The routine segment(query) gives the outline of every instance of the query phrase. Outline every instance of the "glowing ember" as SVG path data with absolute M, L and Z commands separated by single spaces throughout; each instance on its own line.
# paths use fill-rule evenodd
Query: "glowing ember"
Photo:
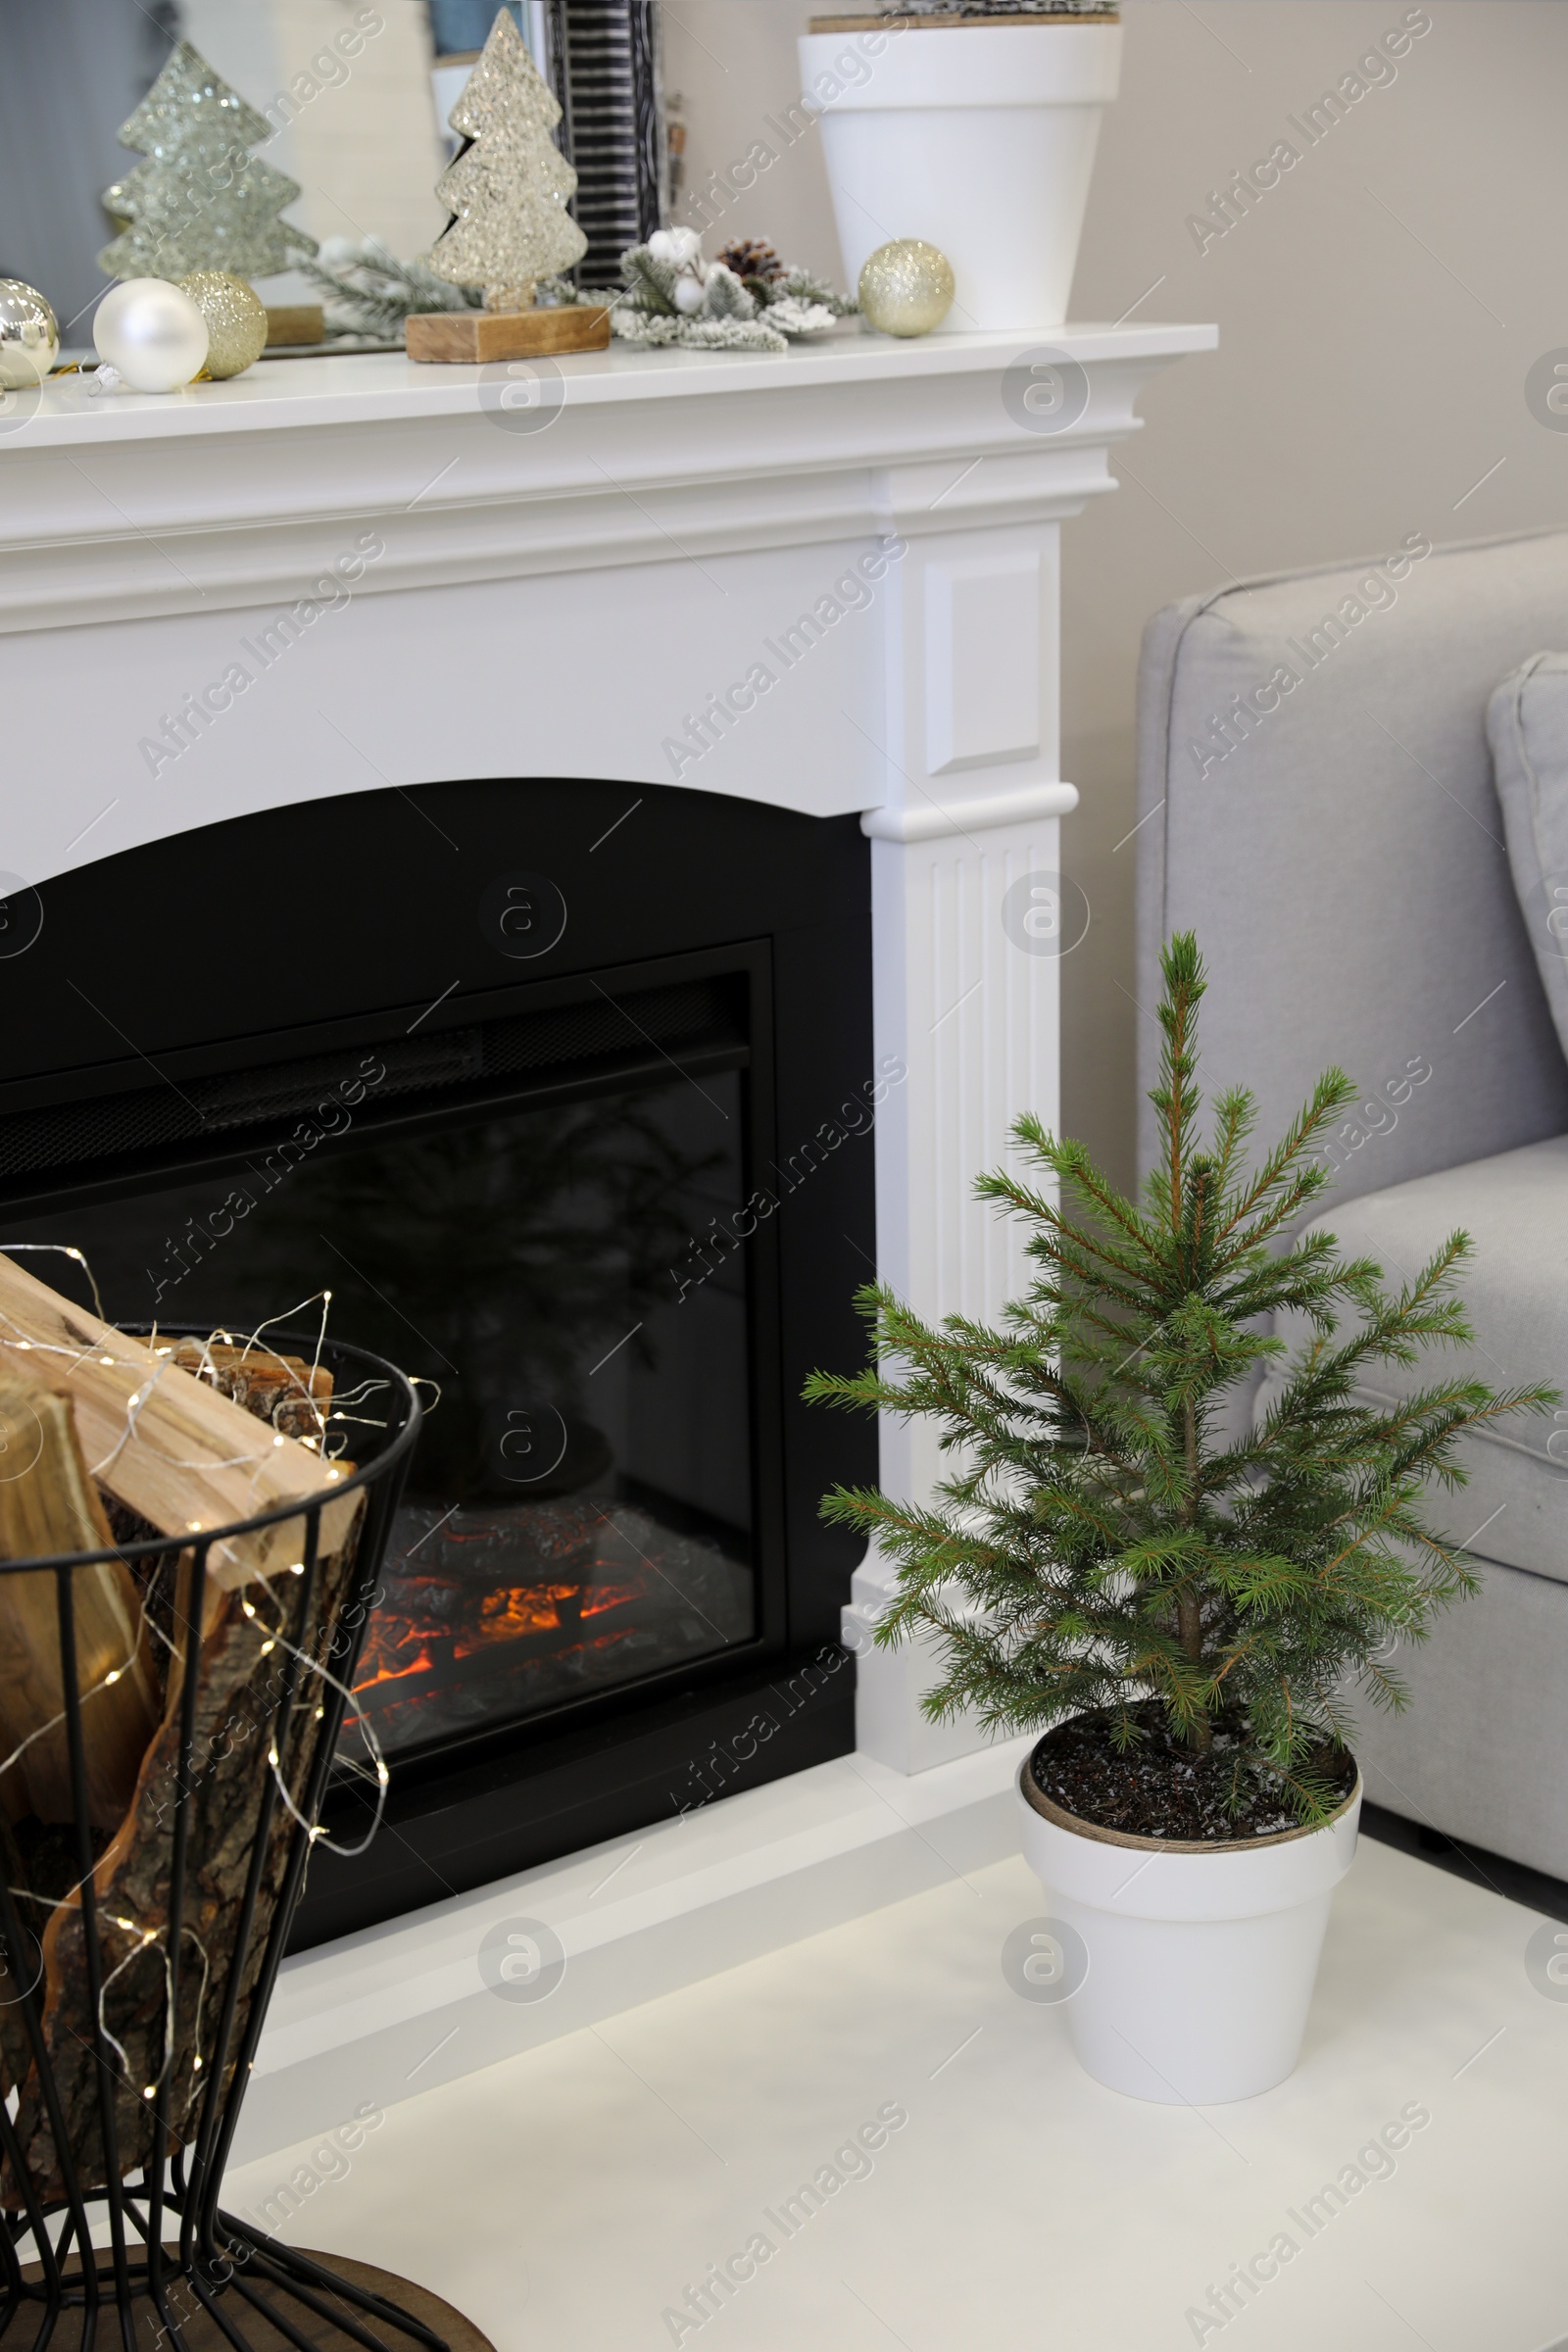
M 547 1708 L 609 1683 L 641 1677 L 751 1635 L 751 1574 L 710 1542 L 676 1533 L 626 1502 L 577 1497 L 554 1502 L 466 1507 L 454 1514 L 415 1505 L 399 1513 L 380 1605 L 370 1620 L 354 1687 L 358 1700 L 389 1750 L 421 1745 Z M 347 1752 L 357 1750 L 352 1710 L 344 1726 Z

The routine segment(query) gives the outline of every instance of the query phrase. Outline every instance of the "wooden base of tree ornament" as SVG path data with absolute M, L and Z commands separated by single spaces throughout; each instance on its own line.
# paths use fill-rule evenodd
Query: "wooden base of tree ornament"
M 325 334 L 323 306 L 318 303 L 267 307 L 268 330 L 268 348 L 311 347 L 320 344 Z
M 563 305 L 507 312 L 475 311 L 410 315 L 406 322 L 407 356 L 417 362 L 477 364 L 608 348 L 611 340 L 610 312 L 607 308 Z

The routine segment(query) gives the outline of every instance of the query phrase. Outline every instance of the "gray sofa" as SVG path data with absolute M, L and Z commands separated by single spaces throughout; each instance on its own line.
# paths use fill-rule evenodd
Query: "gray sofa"
M 1256 580 L 1166 609 L 1148 625 L 1140 679 L 1139 1002 L 1156 1002 L 1158 945 L 1173 931 L 1195 928 L 1211 973 L 1202 1036 L 1204 1090 L 1246 1082 L 1261 1097 L 1261 1135 L 1282 1127 L 1322 1066 L 1340 1062 L 1357 1081 L 1362 1101 L 1330 1146 L 1338 1179 L 1323 1217 L 1352 1250 L 1408 1273 L 1456 1223 L 1478 1244 L 1464 1291 L 1476 1332 L 1475 1372 L 1500 1386 L 1548 1379 L 1568 1390 L 1568 1072 L 1509 872 L 1486 725 L 1493 691 L 1534 654 L 1568 648 L 1568 534 L 1540 535 L 1439 551 L 1415 534 L 1375 564 Z M 1364 1709 L 1357 1742 L 1372 1798 L 1408 1819 L 1568 1880 L 1568 1413 L 1466 1443 L 1470 1487 L 1442 1505 L 1442 1519 L 1485 1560 L 1483 1593 L 1443 1617 L 1428 1643 L 1398 1653 L 1413 1704 L 1398 1718 Z M 1141 1083 L 1152 1084 L 1159 1036 L 1141 1019 Z M 1146 1166 L 1155 1147 L 1148 1103 L 1140 1147 Z

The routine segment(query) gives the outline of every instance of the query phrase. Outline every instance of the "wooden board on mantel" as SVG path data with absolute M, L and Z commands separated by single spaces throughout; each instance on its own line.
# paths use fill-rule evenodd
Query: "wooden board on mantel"
M 564 304 L 512 312 L 467 311 L 411 315 L 406 321 L 406 345 L 409 358 L 417 362 L 479 364 L 608 348 L 612 337 L 609 307 Z
M 234 1401 L 173 1363 L 172 1342 L 161 1352 L 78 1307 L 0 1254 L 0 1366 L 26 1374 L 71 1399 L 88 1469 L 104 1488 L 166 1536 L 183 1536 L 233 1523 L 289 1502 L 319 1495 L 342 1475 L 303 1443 L 259 1421 Z M 300 1558 L 304 1522 L 294 1518 L 212 1547 L 211 1583 L 224 1590 L 289 1570 Z M 323 1554 L 342 1547 L 359 1505 L 358 1494 L 330 1501 L 321 1513 L 319 1544 Z

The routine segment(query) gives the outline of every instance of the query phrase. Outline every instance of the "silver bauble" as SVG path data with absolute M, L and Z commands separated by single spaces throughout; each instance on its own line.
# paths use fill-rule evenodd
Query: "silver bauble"
M 890 241 L 872 253 L 862 268 L 858 290 L 860 312 L 871 326 L 891 335 L 906 337 L 922 335 L 939 325 L 953 304 L 956 288 L 952 266 L 939 249 L 921 239 Z
M 105 294 L 93 318 L 93 338 L 100 359 L 115 367 L 129 389 L 146 393 L 169 392 L 188 384 L 206 363 L 209 340 L 207 323 L 197 304 L 174 284 L 159 278 L 145 277 L 123 281 Z
M 59 349 L 59 326 L 51 306 L 38 290 L 18 279 L 0 278 L 0 389 L 21 389 L 37 385 L 56 365 Z

